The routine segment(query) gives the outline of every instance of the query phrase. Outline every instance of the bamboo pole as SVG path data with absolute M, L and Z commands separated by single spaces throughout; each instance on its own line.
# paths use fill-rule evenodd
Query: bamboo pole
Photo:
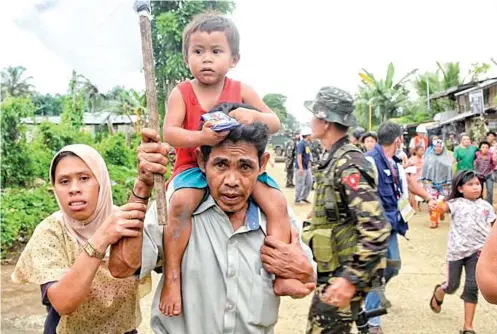
M 135 1 L 135 9 L 139 15 L 142 46 L 143 63 L 145 76 L 147 105 L 149 112 L 149 119 L 147 127 L 154 129 L 160 134 L 159 119 L 157 108 L 157 98 L 155 82 L 154 64 L 151 29 L 150 15 L 151 11 L 149 1 Z M 155 174 L 154 177 L 154 187 L 156 195 L 157 210 L 159 225 L 167 225 L 167 206 L 165 198 L 165 187 L 163 175 Z

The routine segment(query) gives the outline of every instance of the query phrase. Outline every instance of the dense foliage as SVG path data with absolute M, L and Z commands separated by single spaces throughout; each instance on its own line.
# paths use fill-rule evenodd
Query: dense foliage
M 274 94 L 266 94 L 263 98 L 264 103 L 279 117 L 281 124 L 282 130 L 288 130 L 292 131 L 294 130 L 298 130 L 299 123 L 293 114 L 289 113 L 285 105 L 287 97 L 281 94 Z
M 115 205 L 123 205 L 127 200 L 137 174 L 136 169 L 136 149 L 141 139 L 135 135 L 127 138 L 123 133 L 93 137 L 89 134 L 81 131 L 68 124 L 57 125 L 45 122 L 28 131 L 20 118 L 33 115 L 34 105 L 29 97 L 8 97 L 0 103 L 1 115 L 1 131 L 2 139 L 1 154 L 2 158 L 1 179 L 1 225 L 2 255 L 27 240 L 38 223 L 58 209 L 56 202 L 49 184 L 49 167 L 54 154 L 64 146 L 75 143 L 85 143 L 97 149 L 102 155 L 107 164 L 112 182 L 113 201 Z
M 436 93 L 444 91 L 462 84 L 479 80 L 489 71 L 492 65 L 484 63 L 473 63 L 466 77 L 462 78 L 459 62 L 440 63 L 436 61 L 436 70 L 415 75 L 416 70 L 412 70 L 396 83 L 394 83 L 394 66 L 391 62 L 388 66 L 385 79 L 378 79 L 371 73 L 364 69 L 360 74 L 362 82 L 356 94 L 356 108 L 355 113 L 361 125 L 368 128 L 370 119 L 370 106 L 372 112 L 371 119 L 373 128 L 387 119 L 396 118 L 402 124 L 426 122 L 433 119 L 435 114 L 456 109 L 455 101 L 445 98 L 427 101 L 428 97 Z

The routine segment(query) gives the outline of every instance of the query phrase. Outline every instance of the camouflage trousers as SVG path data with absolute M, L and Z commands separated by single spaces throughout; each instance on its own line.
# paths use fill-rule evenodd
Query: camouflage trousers
M 352 314 L 349 306 L 342 308 L 338 308 L 325 303 L 321 301 L 321 297 L 325 290 L 330 284 L 328 283 L 318 283 L 315 293 L 313 297 L 308 317 L 308 321 L 307 325 L 306 334 L 348 334 L 351 332 L 352 324 Z
M 289 187 L 294 186 L 294 169 L 292 168 L 290 168 L 286 170 L 286 186 Z

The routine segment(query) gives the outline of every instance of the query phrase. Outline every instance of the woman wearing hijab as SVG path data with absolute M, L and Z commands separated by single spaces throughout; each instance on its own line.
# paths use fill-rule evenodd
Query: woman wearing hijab
M 452 158 L 449 154 L 447 149 L 445 149 L 443 141 L 437 137 L 432 143 L 433 149 L 425 153 L 422 171 L 422 175 L 421 179 L 426 190 L 435 200 L 441 200 L 450 194 L 450 189 L 453 173 L 452 162 Z M 438 227 L 438 219 L 433 218 L 431 221 L 431 228 L 435 228 Z
M 58 152 L 52 161 L 50 169 L 50 179 L 60 210 L 49 216 L 38 225 L 18 261 L 12 276 L 14 282 L 40 284 L 43 304 L 47 306 L 48 312 L 43 333 L 135 333 L 141 321 L 139 299 L 150 291 L 150 276 L 141 281 L 134 277 L 123 279 L 114 279 L 108 269 L 109 246 L 124 236 L 139 236 L 146 209 L 146 202 L 131 202 L 119 208 L 113 206 L 111 188 L 111 183 L 105 162 L 97 151 L 86 145 L 69 145 Z

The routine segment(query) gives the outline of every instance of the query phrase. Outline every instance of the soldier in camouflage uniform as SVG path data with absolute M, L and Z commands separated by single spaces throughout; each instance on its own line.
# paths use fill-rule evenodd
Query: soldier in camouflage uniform
M 287 174 L 286 179 L 286 188 L 294 188 L 295 186 L 293 182 L 294 178 L 294 167 L 296 156 L 296 145 L 299 140 L 299 134 L 294 134 L 293 138 L 285 144 L 285 170 Z
M 380 275 L 386 264 L 385 256 L 390 227 L 384 217 L 382 208 L 376 191 L 372 167 L 358 148 L 350 143 L 347 134 L 348 128 L 355 125 L 353 101 L 349 93 L 334 87 L 322 87 L 314 101 L 307 101 L 304 106 L 313 113 L 312 130 L 313 137 L 319 139 L 326 151 L 319 164 L 312 217 L 312 221 L 306 224 L 303 233 L 303 239 L 311 247 L 318 266 L 318 284 L 310 309 L 307 330 L 307 334 L 350 334 L 353 313 L 351 307 L 359 306 L 370 287 L 374 278 Z
M 321 144 L 319 140 L 313 139 L 310 145 L 311 153 L 311 165 L 313 177 L 312 184 L 312 190 L 314 190 L 315 186 L 316 179 L 315 177 L 321 156 L 323 152 L 323 149 Z
M 349 137 L 350 139 L 351 144 L 352 144 L 359 148 L 362 152 L 366 152 L 361 140 L 363 135 L 366 133 L 365 129 L 361 127 L 356 127 Z

